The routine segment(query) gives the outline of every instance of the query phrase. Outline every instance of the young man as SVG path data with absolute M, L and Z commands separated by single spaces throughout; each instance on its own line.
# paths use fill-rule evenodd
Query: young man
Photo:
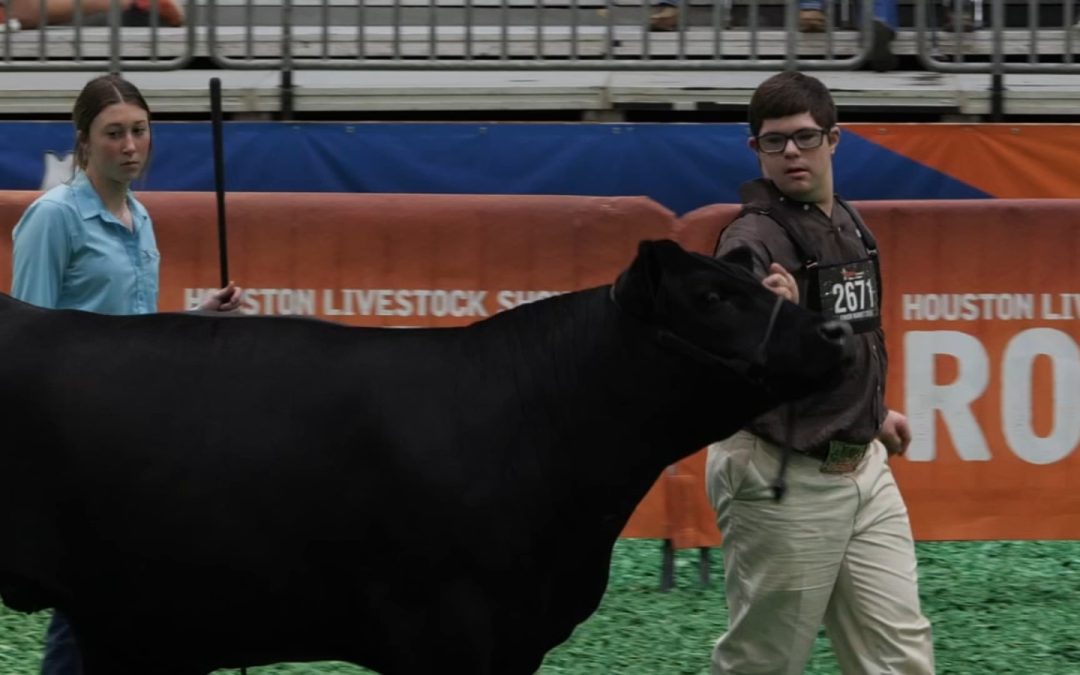
M 712 674 L 801 674 L 823 622 L 843 673 L 926 675 L 934 672 L 930 623 L 921 614 L 913 539 L 906 509 L 888 465 L 889 456 L 905 452 L 911 434 L 905 415 L 886 409 L 883 398 L 887 361 L 880 321 L 880 280 L 876 242 L 851 207 L 833 194 L 832 158 L 840 138 L 835 107 L 828 89 L 818 80 L 793 71 L 767 78 L 749 103 L 750 148 L 757 153 L 764 178 L 743 185 L 744 212 L 721 234 L 718 256 L 739 248 L 748 249 L 764 285 L 785 298 L 850 323 L 856 335 L 855 361 L 836 390 L 781 407 L 753 421 L 748 428 L 709 448 L 706 482 L 723 536 L 729 628 L 714 646 Z M 774 500 L 773 485 L 786 456 L 786 491 L 781 501 Z

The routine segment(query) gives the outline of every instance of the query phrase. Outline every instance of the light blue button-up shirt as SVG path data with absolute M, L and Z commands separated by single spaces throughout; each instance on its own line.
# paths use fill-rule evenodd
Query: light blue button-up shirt
M 127 199 L 134 227 L 130 230 L 108 211 L 86 175 L 79 170 L 70 183 L 54 187 L 32 203 L 13 230 L 13 272 L 12 295 L 21 300 L 46 308 L 75 309 L 115 315 L 144 314 L 157 312 L 160 258 L 150 218 L 145 208 L 129 193 Z

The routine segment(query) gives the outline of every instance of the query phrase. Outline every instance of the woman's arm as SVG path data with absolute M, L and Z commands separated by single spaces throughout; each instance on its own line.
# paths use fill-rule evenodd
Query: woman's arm
M 68 265 L 72 247 L 65 221 L 67 216 L 63 206 L 50 202 L 38 201 L 28 208 L 13 231 L 13 274 L 11 295 L 26 302 L 46 308 L 55 308 L 58 304 L 65 271 Z

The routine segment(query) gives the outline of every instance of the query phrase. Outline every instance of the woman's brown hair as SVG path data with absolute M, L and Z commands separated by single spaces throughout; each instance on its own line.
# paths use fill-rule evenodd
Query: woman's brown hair
M 88 159 L 86 147 L 89 137 L 90 128 L 95 118 L 108 106 L 119 103 L 127 103 L 136 105 L 146 111 L 149 119 L 150 109 L 145 99 L 137 87 L 117 74 L 109 74 L 95 78 L 86 84 L 76 99 L 72 116 L 76 132 L 75 161 L 77 167 L 85 170 Z

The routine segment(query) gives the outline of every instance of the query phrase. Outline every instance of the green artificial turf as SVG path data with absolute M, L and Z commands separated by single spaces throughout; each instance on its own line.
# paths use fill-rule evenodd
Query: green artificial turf
M 917 544 L 924 610 L 934 625 L 938 675 L 1022 674 L 1027 675 L 1080 675 L 1080 542 L 949 542 Z M 658 591 L 660 542 L 649 540 L 621 540 L 616 547 L 609 590 L 599 610 L 564 644 L 549 653 L 540 674 L 544 675 L 596 675 L 612 673 L 638 675 L 707 674 L 710 646 L 723 629 L 726 618 L 719 550 L 713 551 L 712 584 L 704 589 L 697 585 L 697 551 L 680 551 L 676 557 L 677 589 L 665 594 Z M 0 609 L 0 675 L 37 675 L 40 663 L 40 643 L 45 624 L 44 614 L 28 616 Z M 249 675 L 358 675 L 369 671 L 349 665 L 324 663 L 283 665 L 248 669 Z M 839 672 L 823 635 L 818 641 L 807 674 L 825 675 Z M 236 671 L 218 671 L 218 675 L 235 675 Z

